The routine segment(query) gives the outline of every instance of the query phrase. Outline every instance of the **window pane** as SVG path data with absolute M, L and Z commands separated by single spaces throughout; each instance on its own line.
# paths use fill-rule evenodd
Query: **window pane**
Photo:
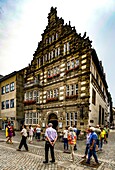
M 6 109 L 10 108 L 9 107 L 9 100 L 6 100 Z
M 14 99 L 11 99 L 10 102 L 10 108 L 14 108 Z

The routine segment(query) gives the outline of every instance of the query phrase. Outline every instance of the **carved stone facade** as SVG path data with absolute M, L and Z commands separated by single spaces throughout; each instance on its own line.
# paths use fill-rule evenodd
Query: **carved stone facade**
M 87 127 L 88 125 L 105 124 L 106 119 L 108 99 L 107 100 L 108 88 L 105 76 L 102 65 L 99 61 L 95 51 L 92 47 L 91 42 L 85 32 L 83 36 L 82 36 L 76 32 L 75 27 L 71 27 L 70 23 L 64 25 L 64 20 L 58 17 L 56 8 L 52 7 L 48 16 L 48 24 L 42 35 L 42 40 L 39 42 L 32 61 L 30 65 L 25 69 L 24 78 L 25 82 L 24 87 L 25 94 L 24 98 L 24 102 L 25 124 L 29 125 L 30 124 L 34 125 L 39 124 L 44 128 L 48 122 L 52 122 L 55 128 L 57 128 L 60 132 L 65 126 L 69 125 L 71 126 L 75 124 L 78 128 L 83 129 Z

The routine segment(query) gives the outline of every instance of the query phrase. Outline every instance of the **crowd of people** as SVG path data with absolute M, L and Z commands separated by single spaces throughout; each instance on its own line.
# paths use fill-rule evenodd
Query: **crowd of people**
M 102 151 L 103 147 L 103 144 L 107 144 L 108 143 L 109 129 L 107 124 L 104 128 L 104 126 L 102 126 L 96 125 L 98 126 L 94 127 L 89 126 L 86 130 L 86 145 L 84 153 L 85 153 L 83 157 L 81 158 L 85 158 L 87 164 L 90 164 L 91 157 L 93 156 L 95 160 L 95 164 L 99 164 L 97 153 L 98 151 Z M 71 160 L 74 161 L 74 151 L 77 150 L 77 140 L 80 133 L 80 130 L 77 129 L 75 125 L 73 127 L 69 126 L 66 126 L 63 132 L 63 138 L 64 148 L 64 152 L 70 151 L 71 155 Z M 48 163 L 48 153 L 50 148 L 51 156 L 52 160 L 49 162 L 54 163 L 55 161 L 54 147 L 58 137 L 57 131 L 53 128 L 53 124 L 51 123 L 49 123 L 46 128 L 45 133 L 45 161 L 44 159 L 43 163 Z M 41 139 L 41 129 L 40 125 L 37 125 L 34 129 L 31 125 L 28 127 L 25 125 L 23 125 L 20 132 L 22 136 L 22 138 L 21 140 L 18 148 L 17 151 L 21 151 L 22 146 L 24 146 L 26 151 L 28 151 L 27 138 L 29 143 L 32 143 L 33 137 L 38 141 Z M 7 138 L 6 142 L 11 144 L 13 143 L 12 139 L 14 135 L 15 137 L 15 132 L 13 128 L 14 127 L 10 125 L 10 122 L 9 122 L 6 128 L 6 138 Z
M 102 126 L 96 125 L 98 126 L 94 127 L 89 126 L 86 130 L 85 133 L 86 131 L 86 142 L 85 153 L 83 157 L 81 157 L 87 159 L 86 162 L 88 164 L 90 164 L 90 160 L 92 156 L 92 154 L 95 160 L 95 164 L 99 164 L 96 152 L 101 151 L 102 151 L 103 147 L 103 144 L 107 144 L 108 143 L 108 139 L 109 131 L 108 125 L 107 124 L 104 128 L 104 126 Z M 74 150 L 77 150 L 77 145 L 78 133 L 79 135 L 78 130 L 75 125 L 72 127 L 65 127 L 64 131 L 63 132 L 64 151 L 65 152 L 67 152 L 69 148 L 71 150 L 72 158 L 73 162 L 74 160 Z M 74 136 L 73 138 L 71 137 L 70 136 L 70 132 L 73 132 Z M 69 146 L 70 144 L 70 148 Z

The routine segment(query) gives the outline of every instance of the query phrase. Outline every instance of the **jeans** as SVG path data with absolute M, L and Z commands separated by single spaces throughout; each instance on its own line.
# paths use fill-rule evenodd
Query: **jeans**
M 64 150 L 68 150 L 68 139 L 67 138 L 63 138 L 64 144 Z
M 96 163 L 98 163 L 98 159 L 96 153 L 96 147 L 95 145 L 91 151 L 90 147 L 88 151 L 88 156 L 87 163 L 90 163 L 90 159 L 93 154 L 93 156 L 94 158 Z
M 86 144 L 85 153 L 86 156 L 88 153 L 89 148 L 89 144 Z

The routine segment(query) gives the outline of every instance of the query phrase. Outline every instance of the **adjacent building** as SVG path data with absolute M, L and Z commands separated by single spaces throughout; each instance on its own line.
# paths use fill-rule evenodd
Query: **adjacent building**
M 25 125 L 33 124 L 32 125 L 40 124 L 43 129 L 47 123 L 52 122 L 55 128 L 61 131 L 65 126 L 70 125 L 70 126 L 75 125 L 79 128 L 83 129 L 90 125 L 94 126 L 98 124 L 103 125 L 107 123 L 108 111 L 108 86 L 106 81 L 106 77 L 102 63 L 98 58 L 95 49 L 93 49 L 91 43 L 92 43 L 86 35 L 86 33 L 82 36 L 76 32 L 76 29 L 69 24 L 64 24 L 64 19 L 57 17 L 57 9 L 52 7 L 48 16 L 48 24 L 42 35 L 42 40 L 38 44 L 38 46 L 34 54 L 31 62 L 24 72 L 24 105 Z
M 24 103 L 23 105 L 24 97 L 23 86 L 24 82 L 23 75 L 23 70 L 19 70 L 21 71 L 15 71 L 8 75 L 4 76 L 3 75 L 1 79 L 0 77 L 0 104 L 0 127 L 1 129 L 5 129 L 5 126 L 6 128 L 8 122 L 10 121 L 13 126 L 14 124 L 14 128 L 18 130 L 19 128 L 20 130 L 20 126 L 24 121 Z

